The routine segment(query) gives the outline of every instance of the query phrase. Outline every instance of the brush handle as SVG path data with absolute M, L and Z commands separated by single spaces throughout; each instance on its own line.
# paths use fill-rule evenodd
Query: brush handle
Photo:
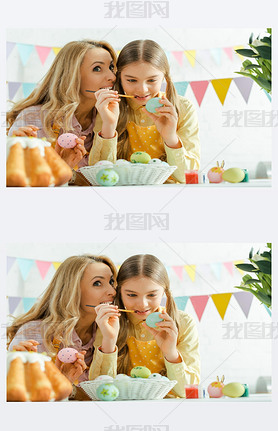
M 134 98 L 134 96 L 126 95 L 122 94 L 118 94 L 119 97 Z M 84 90 L 87 92 L 95 93 L 97 91 L 88 90 Z
M 118 311 L 127 312 L 133 313 L 135 311 L 133 310 L 119 309 L 118 310 Z M 86 305 L 86 306 L 94 308 L 97 306 L 94 305 Z

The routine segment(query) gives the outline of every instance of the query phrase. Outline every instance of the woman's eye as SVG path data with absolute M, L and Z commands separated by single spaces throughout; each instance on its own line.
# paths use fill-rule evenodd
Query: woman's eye
M 101 281 L 95 281 L 93 284 L 93 286 L 101 286 Z
M 115 284 L 115 280 L 113 279 L 112 280 L 111 278 L 110 283 L 112 286 Z
M 109 69 L 113 71 L 115 68 L 114 64 L 111 64 L 109 68 L 111 68 Z
M 99 72 L 101 69 L 101 67 L 99 66 L 97 66 L 93 68 L 93 72 Z

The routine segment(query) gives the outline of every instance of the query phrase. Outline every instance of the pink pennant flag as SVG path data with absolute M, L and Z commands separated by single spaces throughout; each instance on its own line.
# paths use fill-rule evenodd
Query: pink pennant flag
M 183 266 L 172 266 L 173 269 L 181 281 L 182 281 L 183 277 Z
M 183 64 L 183 51 L 172 51 L 172 53 L 175 58 L 178 62 L 181 67 Z
M 254 295 L 250 292 L 237 292 L 233 294 L 237 301 L 239 305 L 246 317 L 247 319 L 250 310 L 251 304 L 253 300 Z
M 190 299 L 196 313 L 200 322 L 202 316 L 207 304 L 209 297 L 209 295 L 203 295 L 201 296 L 191 296 Z
M 47 273 L 49 268 L 52 264 L 52 262 L 40 261 L 36 260 L 36 264 L 39 270 L 40 274 L 42 278 L 43 279 L 44 279 Z
M 191 81 L 190 84 L 199 106 L 201 106 L 202 101 L 207 89 L 209 82 L 210 81 Z
M 233 60 L 233 53 L 234 51 L 232 47 L 224 47 L 223 50 L 227 55 L 230 60 Z
M 233 262 L 224 262 L 224 265 L 228 272 L 232 275 L 233 275 L 234 266 Z
M 43 66 L 49 54 L 52 49 L 51 47 L 37 46 L 35 46 L 37 52 L 39 57 L 42 64 Z

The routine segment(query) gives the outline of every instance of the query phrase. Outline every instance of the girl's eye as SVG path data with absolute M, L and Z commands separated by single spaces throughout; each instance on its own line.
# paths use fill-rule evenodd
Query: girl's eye
M 154 79 L 150 79 L 149 82 L 156 82 L 156 80 Z
M 93 284 L 93 286 L 101 286 L 101 281 L 95 281 Z
M 150 294 L 147 296 L 151 297 L 155 297 L 157 295 L 155 294 Z
M 135 294 L 127 294 L 127 296 L 131 297 L 135 297 L 137 295 Z
M 93 72 L 98 72 L 102 69 L 101 68 L 100 66 L 96 66 L 93 68 Z
M 127 79 L 128 82 L 136 82 L 136 80 L 134 79 Z

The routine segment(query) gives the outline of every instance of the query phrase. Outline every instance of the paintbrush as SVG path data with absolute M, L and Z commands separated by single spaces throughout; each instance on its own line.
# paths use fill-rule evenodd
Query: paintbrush
M 119 309 L 117 311 L 127 312 L 134 313 L 134 310 Z M 95 308 L 97 306 L 93 305 L 86 305 L 86 306 Z
M 123 97 L 130 98 L 134 98 L 134 96 L 121 94 L 118 94 L 118 96 Z M 97 91 L 88 90 L 84 90 L 87 92 L 95 93 Z

